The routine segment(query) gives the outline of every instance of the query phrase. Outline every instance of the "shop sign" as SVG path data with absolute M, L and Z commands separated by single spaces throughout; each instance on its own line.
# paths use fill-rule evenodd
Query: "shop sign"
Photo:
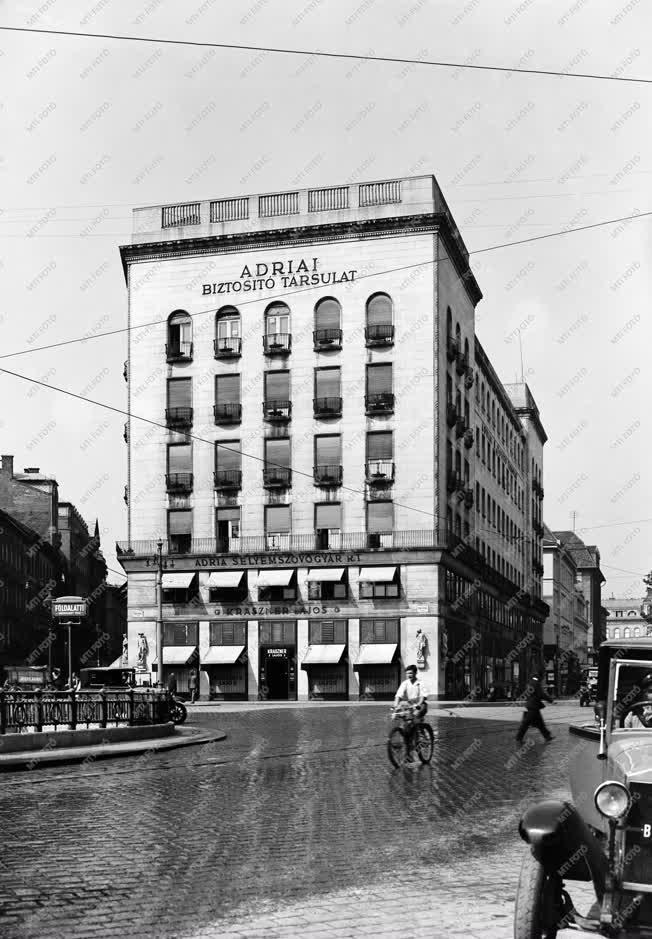
M 80 597 L 75 597 L 71 596 L 54 599 L 52 602 L 52 616 L 55 618 L 85 617 L 87 614 L 87 599 Z
M 267 648 L 266 653 L 267 657 L 287 658 L 288 652 L 287 648 Z
M 209 569 L 255 567 L 328 566 L 341 566 L 347 564 L 362 564 L 362 556 L 358 553 L 329 553 L 293 553 L 269 555 L 265 554 L 236 554 L 227 556 L 201 555 L 195 557 L 193 562 L 183 562 L 178 569 L 184 571 L 203 568 Z M 145 567 L 157 567 L 159 561 L 155 558 L 145 558 Z M 163 569 L 175 569 L 175 564 L 174 560 L 164 558 Z
M 355 269 L 350 270 L 320 271 L 321 262 L 319 258 L 301 259 L 294 259 L 262 261 L 244 265 L 238 277 L 230 281 L 202 284 L 202 296 L 236 293 L 246 293 L 259 290 L 272 290 L 278 288 L 284 288 L 333 285 L 353 282 L 357 273 Z
M 214 615 L 221 616 L 255 617 L 262 616 L 305 616 L 340 613 L 340 606 L 329 607 L 325 606 L 296 606 L 292 607 L 284 606 L 268 606 L 249 605 L 236 607 L 216 607 L 213 611 Z

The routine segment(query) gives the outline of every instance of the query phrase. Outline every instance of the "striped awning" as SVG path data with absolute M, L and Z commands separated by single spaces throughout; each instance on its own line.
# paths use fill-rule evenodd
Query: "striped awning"
M 243 570 L 237 571 L 228 570 L 226 571 L 217 571 L 211 572 L 208 581 L 209 588 L 235 588 L 240 586 L 244 572 Z
M 359 580 L 363 582 L 391 582 L 395 579 L 396 567 L 365 567 L 360 569 Z
M 163 648 L 163 665 L 187 665 L 193 657 L 197 650 L 197 646 L 169 646 Z
M 314 568 L 309 570 L 306 579 L 309 582 L 340 582 L 344 576 L 345 570 L 344 568 Z
M 223 645 L 221 646 L 211 646 L 202 660 L 202 665 L 233 665 L 244 651 L 245 647 L 242 645 Z
M 294 569 L 272 569 L 268 570 L 260 571 L 258 576 L 257 583 L 257 587 L 288 586 L 294 574 Z
M 195 572 L 178 572 L 173 573 L 162 573 L 162 589 L 187 589 L 195 576 Z
M 345 650 L 345 644 L 327 643 L 329 644 L 314 644 L 309 646 L 306 656 L 302 663 L 302 668 L 309 665 L 328 664 L 334 665 L 339 663 Z
M 368 643 L 361 646 L 358 658 L 353 667 L 356 669 L 362 666 L 391 664 L 396 653 L 397 647 L 397 643 Z

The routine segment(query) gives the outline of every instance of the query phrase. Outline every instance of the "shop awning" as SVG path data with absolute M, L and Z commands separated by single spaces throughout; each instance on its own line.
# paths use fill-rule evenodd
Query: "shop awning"
M 278 569 L 276 570 L 268 570 L 260 571 L 258 576 L 257 583 L 257 587 L 288 586 L 294 573 L 293 569 Z
M 202 665 L 231 665 L 235 663 L 243 652 L 245 648 L 243 645 L 239 646 L 235 645 L 227 645 L 225 646 L 211 646 L 202 660 Z
M 197 646 L 169 646 L 163 648 L 163 665 L 187 665 L 195 654 Z
M 363 582 L 389 582 L 393 581 L 396 573 L 396 567 L 366 567 L 360 569 L 359 580 Z
M 358 658 L 353 667 L 356 669 L 362 666 L 391 664 L 397 649 L 397 644 L 393 643 L 369 643 L 361 646 Z
M 315 568 L 317 569 L 309 569 L 306 580 L 310 582 L 338 582 L 342 580 L 345 572 L 345 568 Z
M 339 663 L 344 652 L 345 648 L 345 644 L 328 643 L 330 644 L 314 644 L 309 646 L 306 656 L 301 666 L 303 668 L 307 666 L 321 664 L 329 664 L 334 665 Z
M 187 589 L 195 576 L 195 572 L 185 572 L 181 573 L 162 573 L 162 589 Z
M 237 588 L 241 582 L 245 571 L 215 571 L 210 574 L 208 581 L 209 588 Z

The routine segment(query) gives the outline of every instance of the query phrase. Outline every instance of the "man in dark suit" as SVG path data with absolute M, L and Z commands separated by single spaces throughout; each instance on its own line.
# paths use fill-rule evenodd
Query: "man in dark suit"
M 525 708 L 521 722 L 516 735 L 516 742 L 521 743 L 529 727 L 535 727 L 540 730 L 546 742 L 553 739 L 543 720 L 541 711 L 545 705 L 544 701 L 552 702 L 552 698 L 542 689 L 539 676 L 532 676 L 525 690 L 524 701 Z

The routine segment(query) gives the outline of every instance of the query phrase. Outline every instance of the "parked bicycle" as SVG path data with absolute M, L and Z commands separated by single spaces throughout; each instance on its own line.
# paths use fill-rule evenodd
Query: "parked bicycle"
M 390 714 L 393 724 L 388 737 L 387 748 L 389 758 L 393 765 L 398 768 L 412 760 L 415 753 L 421 763 L 426 764 L 431 761 L 434 750 L 434 734 L 431 725 L 421 717 L 417 716 L 417 709 L 409 704 L 403 703 L 396 707 L 391 707 Z

